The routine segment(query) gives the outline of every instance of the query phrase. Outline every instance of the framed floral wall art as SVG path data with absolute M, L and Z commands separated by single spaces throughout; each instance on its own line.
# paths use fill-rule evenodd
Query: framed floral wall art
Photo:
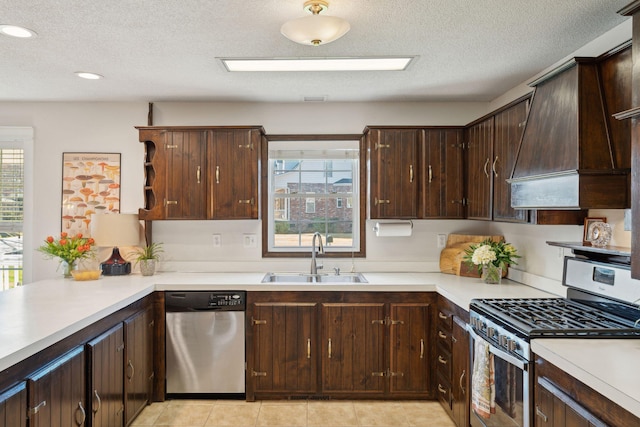
M 93 215 L 98 214 L 120 213 L 120 195 L 121 153 L 63 153 L 61 230 L 73 235 L 80 233 L 86 236 L 90 236 L 90 224 Z

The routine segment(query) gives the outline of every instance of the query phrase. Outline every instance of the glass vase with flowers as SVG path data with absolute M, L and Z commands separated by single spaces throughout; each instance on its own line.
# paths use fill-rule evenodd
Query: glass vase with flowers
M 95 243 L 93 238 L 86 238 L 80 233 L 70 237 L 66 232 L 62 232 L 57 239 L 52 236 L 48 236 L 38 250 L 50 258 L 57 258 L 62 266 L 64 277 L 71 277 L 71 272 L 76 266 L 77 261 L 83 259 L 93 257 L 94 253 L 91 248 Z
M 485 283 L 500 284 L 503 274 L 509 266 L 517 264 L 515 259 L 520 258 L 515 247 L 509 243 L 502 241 L 496 241 L 487 239 L 476 245 L 471 245 L 465 252 L 463 260 L 473 266 L 477 266 L 479 274 Z

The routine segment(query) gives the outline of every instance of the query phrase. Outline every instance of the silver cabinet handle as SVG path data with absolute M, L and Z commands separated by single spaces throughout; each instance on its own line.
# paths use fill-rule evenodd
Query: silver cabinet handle
M 85 408 L 84 410 L 81 400 L 78 404 L 78 407 L 76 411 L 75 419 L 77 426 L 81 426 L 85 423 L 86 419 L 86 413 Z M 79 420 L 77 419 L 77 415 L 78 411 L 79 411 L 81 415 L 81 419 Z
M 492 165 L 492 170 L 495 177 L 499 177 L 498 176 L 496 169 L 496 165 L 498 160 L 498 156 L 496 156 Z
M 536 405 L 536 415 L 540 417 L 545 423 L 548 422 L 548 417 L 540 410 L 539 406 Z
M 216 177 L 216 184 L 219 184 L 220 182 L 220 170 L 219 166 L 216 166 L 215 179 Z
M 466 370 L 463 370 L 461 375 L 459 381 L 460 388 L 463 394 L 466 394 L 466 390 L 463 384 L 463 380 L 466 374 Z
M 490 161 L 490 160 L 491 159 L 487 158 L 485 163 L 484 166 L 484 173 L 487 178 L 489 178 L 489 175 L 487 169 L 488 165 Z
M 447 360 L 445 359 L 440 355 L 438 357 L 438 362 L 444 365 L 448 364 L 447 363 Z
M 307 343 L 307 359 L 310 359 L 311 357 L 311 340 L 312 339 L 308 338 Z
M 424 339 L 421 339 L 420 342 L 420 359 L 424 359 L 424 352 L 425 348 L 424 343 Z
M 433 176 L 432 165 L 429 165 L 428 168 L 428 183 L 431 183 L 433 178 Z
M 98 404 L 97 408 L 92 412 L 95 414 L 101 409 L 101 400 L 99 395 L 97 391 L 98 390 L 94 390 L 94 396 L 96 397 Z
M 132 375 L 128 376 L 129 381 L 133 381 L 132 380 L 135 374 L 135 369 L 133 365 L 131 360 L 128 360 L 128 364 L 126 365 L 130 368 L 131 372 L 131 374 Z
M 197 180 L 197 184 L 200 184 L 201 182 L 201 167 L 199 166 L 197 167 L 196 176 Z
M 438 334 L 439 338 L 443 339 L 447 339 L 447 335 L 442 332 L 443 331 L 438 331 Z
M 330 337 L 328 340 L 328 358 L 331 359 L 332 357 L 332 341 Z
M 410 183 L 413 183 L 414 177 L 413 165 L 410 165 Z

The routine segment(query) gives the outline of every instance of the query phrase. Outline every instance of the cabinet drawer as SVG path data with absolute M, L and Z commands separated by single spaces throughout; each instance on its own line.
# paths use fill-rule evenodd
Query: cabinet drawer
M 437 378 L 437 382 L 436 391 L 438 399 L 445 408 L 450 412 L 452 408 L 452 400 L 451 387 L 450 383 L 445 378 L 438 374 Z
M 447 311 L 442 310 L 438 310 L 437 316 L 438 318 L 438 328 L 449 332 L 452 330 L 453 319 L 453 315 Z
M 438 345 L 436 355 L 436 366 L 437 372 L 445 378 L 450 381 L 452 376 L 452 357 L 450 351 L 449 351 L 440 345 Z
M 449 351 L 450 353 L 451 349 L 451 341 L 452 343 L 451 336 L 451 330 L 447 330 L 443 328 L 438 328 L 437 333 L 437 345 L 442 347 Z

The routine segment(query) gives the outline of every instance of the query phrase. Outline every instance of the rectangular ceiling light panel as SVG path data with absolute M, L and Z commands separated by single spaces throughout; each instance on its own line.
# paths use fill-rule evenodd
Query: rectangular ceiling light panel
M 230 72 L 266 72 L 289 71 L 401 71 L 406 69 L 413 57 L 408 56 L 406 57 L 383 57 L 361 58 L 276 58 L 252 59 L 230 58 L 220 58 L 226 69 Z

